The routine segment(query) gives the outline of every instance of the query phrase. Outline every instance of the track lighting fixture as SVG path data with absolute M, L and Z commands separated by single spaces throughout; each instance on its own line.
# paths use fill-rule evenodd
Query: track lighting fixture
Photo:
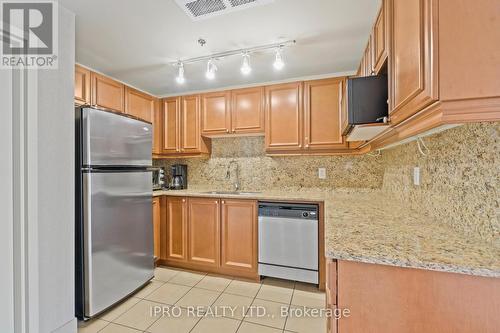
M 284 68 L 285 64 L 283 60 L 282 51 L 281 46 L 277 48 L 275 56 L 275 60 L 273 64 L 273 67 L 277 70 L 281 70 Z
M 244 49 L 234 50 L 222 52 L 194 58 L 179 60 L 171 65 L 177 66 L 178 73 L 176 80 L 179 85 L 185 83 L 185 76 L 184 65 L 189 64 L 207 61 L 207 65 L 205 75 L 207 79 L 212 80 L 214 79 L 218 68 L 215 63 L 215 60 L 219 61 L 227 57 L 239 55 L 239 56 L 243 55 L 242 63 L 240 70 L 243 75 L 248 75 L 251 73 L 252 69 L 250 62 L 250 56 L 254 53 L 260 53 L 273 50 L 275 56 L 273 66 L 276 70 L 282 70 L 285 65 L 283 58 L 283 48 L 294 45 L 297 41 L 293 40 L 289 40 L 279 43 L 262 45 Z
M 215 64 L 213 59 L 209 59 L 207 63 L 206 78 L 210 80 L 213 80 L 215 77 L 215 72 L 217 71 L 217 67 Z
M 185 82 L 184 69 L 184 65 L 181 61 L 179 64 L 178 62 L 178 76 L 176 78 L 176 82 L 179 84 L 183 84 Z
M 246 51 L 243 55 L 243 61 L 240 71 L 241 69 L 242 74 L 245 75 L 249 75 L 252 70 L 251 66 L 250 65 L 250 57 L 248 53 Z

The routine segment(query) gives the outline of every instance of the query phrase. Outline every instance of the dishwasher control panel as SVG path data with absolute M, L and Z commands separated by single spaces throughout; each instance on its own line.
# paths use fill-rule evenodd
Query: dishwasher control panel
M 275 217 L 296 218 L 300 219 L 313 220 L 318 220 L 318 206 L 313 204 L 305 204 L 285 203 L 263 202 L 259 202 L 259 209 L 258 216 Z

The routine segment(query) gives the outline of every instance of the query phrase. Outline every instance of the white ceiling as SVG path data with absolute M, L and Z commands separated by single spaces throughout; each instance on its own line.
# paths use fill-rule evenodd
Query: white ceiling
M 59 0 L 60 4 L 76 13 L 76 61 L 82 64 L 157 96 L 163 96 L 282 80 L 335 73 L 355 71 L 359 63 L 381 0 L 276 0 L 272 3 L 193 22 L 173 0 Z M 273 52 L 257 53 L 251 57 L 252 72 L 248 77 L 240 74 L 241 58 L 237 56 L 220 60 L 217 64 L 219 68 L 215 81 L 208 81 L 204 75 L 206 63 L 186 64 L 186 82 L 182 86 L 175 83 L 176 69 L 168 63 L 182 59 L 207 55 L 213 53 L 277 42 L 295 38 L 297 45 L 285 49 L 286 67 L 280 72 L 273 71 Z M 200 47 L 197 42 L 199 36 L 207 40 L 207 45 Z

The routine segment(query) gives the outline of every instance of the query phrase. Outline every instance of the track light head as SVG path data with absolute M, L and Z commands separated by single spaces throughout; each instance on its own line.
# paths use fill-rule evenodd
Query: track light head
M 242 65 L 240 69 L 243 75 L 247 75 L 251 73 L 252 69 L 250 65 L 250 57 L 248 53 L 244 53 L 243 56 L 243 61 Z
M 185 83 L 184 69 L 184 65 L 182 62 L 178 64 L 178 76 L 176 77 L 176 81 L 178 84 L 182 84 Z
M 282 50 L 281 46 L 277 48 L 275 56 L 275 60 L 273 64 L 274 68 L 277 70 L 281 70 L 283 69 L 285 65 L 282 54 Z
M 210 80 L 213 80 L 215 77 L 215 72 L 217 71 L 217 67 L 214 62 L 213 59 L 210 59 L 207 63 L 206 78 Z

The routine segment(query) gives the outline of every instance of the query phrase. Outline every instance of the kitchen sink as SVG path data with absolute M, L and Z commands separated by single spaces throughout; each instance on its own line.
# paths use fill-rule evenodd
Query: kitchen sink
M 262 192 L 258 192 L 240 191 L 209 191 L 207 192 L 202 192 L 203 194 L 207 194 L 226 195 L 249 195 L 258 194 Z

